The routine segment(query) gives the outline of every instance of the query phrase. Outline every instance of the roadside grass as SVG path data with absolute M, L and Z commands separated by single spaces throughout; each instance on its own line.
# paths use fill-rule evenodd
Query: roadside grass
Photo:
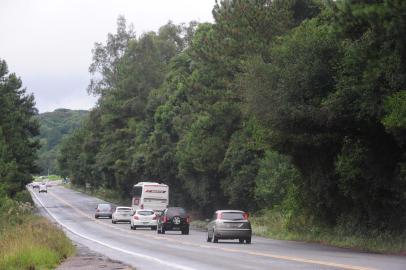
M 70 183 L 66 184 L 64 184 L 64 187 L 74 190 L 96 197 L 105 201 L 108 202 L 112 203 L 119 206 L 130 206 L 131 202 L 131 198 L 124 199 L 117 191 L 112 190 L 101 187 L 96 189 L 87 189 L 73 185 Z
M 272 210 L 264 210 L 253 215 L 249 218 L 252 226 L 253 234 L 259 236 L 273 239 L 284 240 L 300 241 L 316 243 L 362 251 L 406 255 L 406 232 L 402 234 L 392 234 L 378 231 L 358 232 L 349 232 L 343 228 L 339 227 L 333 228 L 324 228 L 317 226 L 306 224 L 306 220 L 296 220 L 297 224 L 288 224 L 288 217 L 284 216 L 280 211 Z M 207 226 L 208 222 L 203 220 L 192 220 L 191 225 L 195 228 L 202 230 L 207 230 Z
M 200 230 L 207 230 L 207 228 L 208 222 L 203 220 L 193 220 L 193 218 L 190 224 L 193 228 Z
M 280 211 L 270 210 L 265 210 L 249 218 L 252 225 L 253 233 L 256 235 L 274 239 L 314 242 L 339 247 L 371 252 L 384 253 L 402 254 L 406 255 L 406 231 L 402 234 L 393 234 L 386 232 L 381 232 L 377 230 L 371 231 L 350 231 L 342 227 L 338 226 L 334 228 L 329 228 L 308 224 L 303 219 L 289 224 L 288 217 L 284 216 Z
M 59 180 L 63 179 L 62 178 L 61 176 L 57 175 L 50 175 L 46 178 L 52 181 Z
M 0 215 L 0 269 L 20 270 L 53 269 L 64 259 L 74 254 L 75 249 L 71 242 L 65 235 L 62 230 L 59 229 L 45 218 L 32 214 L 32 205 L 28 203 L 16 202 L 6 198 L 1 198 Z
M 61 180 L 62 178 L 62 177 L 58 175 L 51 175 L 47 176 L 36 176 L 34 177 L 35 181 L 52 180 L 50 181 Z

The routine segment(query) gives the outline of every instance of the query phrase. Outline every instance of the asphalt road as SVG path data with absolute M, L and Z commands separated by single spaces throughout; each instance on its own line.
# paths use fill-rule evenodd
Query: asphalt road
M 207 234 L 201 231 L 191 230 L 189 235 L 182 235 L 178 232 L 168 232 L 164 235 L 159 235 L 154 231 L 147 229 L 130 230 L 129 224 L 112 224 L 110 219 L 94 219 L 94 209 L 101 200 L 60 186 L 48 187 L 48 193 L 38 193 L 37 189 L 32 193 L 35 201 L 41 210 L 46 212 L 49 218 L 60 224 L 65 230 L 71 239 L 114 260 L 118 260 L 135 267 L 139 270 L 148 269 L 203 269 L 268 269 L 277 270 L 298 269 L 302 270 L 315 269 L 342 269 L 365 270 L 381 269 L 388 270 L 406 270 L 406 256 L 401 256 L 365 253 L 314 244 L 300 242 L 271 240 L 259 237 L 252 237 L 252 245 L 240 244 L 236 241 L 220 241 L 216 244 L 206 242 Z

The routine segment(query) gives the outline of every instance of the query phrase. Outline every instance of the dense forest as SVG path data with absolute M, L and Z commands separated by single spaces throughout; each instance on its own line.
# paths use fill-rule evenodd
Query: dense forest
M 406 227 L 406 58 L 406 0 L 347 0 L 327 1 L 305 0 L 224 0 L 217 2 L 213 9 L 214 23 L 165 24 L 157 31 L 136 36 L 123 17 L 118 18 L 117 33 L 109 34 L 106 43 L 96 43 L 90 71 L 94 76 L 87 91 L 99 97 L 97 105 L 86 118 L 83 126 L 63 141 L 59 163 L 63 174 L 70 177 L 75 185 L 114 189 L 129 197 L 132 184 L 152 178 L 171 186 L 171 204 L 184 205 L 208 215 L 215 208 L 240 208 L 251 211 L 262 209 L 279 209 L 286 219 L 286 225 L 321 224 L 346 227 L 350 230 L 366 229 L 401 231 Z
M 35 117 L 38 113 L 35 107 L 35 103 L 33 95 L 26 94 L 26 90 L 22 86 L 22 80 L 13 73 L 9 73 L 7 64 L 4 60 L 0 59 L 0 199 L 7 197 L 14 197 L 21 191 L 25 189 L 25 185 L 32 181 L 32 173 L 36 173 L 37 169 L 35 165 L 36 153 L 39 147 L 39 141 L 35 138 L 39 133 L 39 125 Z
M 75 129 L 79 128 L 83 119 L 89 112 L 85 110 L 56 109 L 55 111 L 42 113 L 38 115 L 38 121 L 40 125 L 40 130 L 39 138 L 41 146 L 40 150 L 38 152 L 38 159 L 37 163 L 40 170 L 40 175 L 53 174 L 59 174 L 57 163 L 57 158 L 59 151 L 60 144 L 64 136 L 72 133 Z

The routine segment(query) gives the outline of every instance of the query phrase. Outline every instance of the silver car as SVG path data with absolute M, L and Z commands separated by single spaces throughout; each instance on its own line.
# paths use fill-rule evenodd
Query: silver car
M 123 207 L 119 206 L 121 207 L 117 207 L 112 215 L 112 223 L 123 222 L 129 222 L 131 221 L 131 217 L 133 212 L 131 207 Z
M 96 208 L 95 214 L 95 218 L 98 219 L 100 217 L 106 217 L 111 219 L 112 217 L 113 208 L 112 208 L 111 204 L 98 204 Z
M 217 243 L 219 239 L 238 239 L 241 244 L 245 242 L 250 245 L 251 241 L 252 232 L 251 225 L 248 219 L 248 214 L 243 211 L 237 210 L 217 210 L 214 214 L 211 220 L 208 224 L 208 232 L 207 241 Z

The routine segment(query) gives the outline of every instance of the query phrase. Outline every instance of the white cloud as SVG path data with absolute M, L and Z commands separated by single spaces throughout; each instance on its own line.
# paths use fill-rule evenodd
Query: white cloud
M 88 68 L 91 61 L 91 50 L 95 42 L 104 42 L 108 32 L 115 32 L 117 15 L 124 15 L 129 23 L 133 23 L 138 35 L 151 30 L 156 30 L 170 20 L 176 23 L 187 22 L 194 20 L 203 22 L 212 20 L 211 11 L 215 0 L 150 0 L 146 1 L 132 0 L 0 0 L 0 58 L 5 59 L 9 66 L 9 70 L 16 73 L 21 77 L 28 92 L 33 92 L 36 97 L 38 109 L 42 112 L 62 107 L 76 109 L 88 109 L 94 105 L 95 99 L 87 95 L 86 88 L 89 81 Z

